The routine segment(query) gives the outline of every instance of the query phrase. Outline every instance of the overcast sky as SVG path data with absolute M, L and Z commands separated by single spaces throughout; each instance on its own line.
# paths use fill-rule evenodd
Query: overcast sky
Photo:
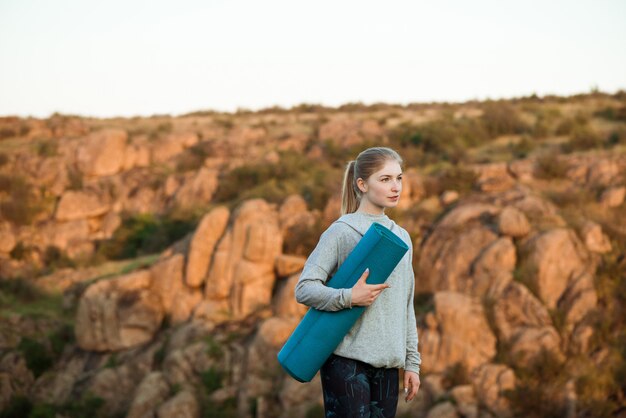
M 588 92 L 594 87 L 609 93 L 626 88 L 626 0 L 460 1 L 375 1 L 356 0 L 278 1 L 231 1 L 33 0 L 0 0 L 0 114 L 45 117 L 54 112 L 100 117 L 182 113 L 209 109 L 233 111 L 239 108 L 257 109 L 276 105 L 288 107 L 302 103 L 316 103 L 334 106 L 349 102 L 384 102 L 395 103 L 478 100 L 552 94 L 565 95 Z

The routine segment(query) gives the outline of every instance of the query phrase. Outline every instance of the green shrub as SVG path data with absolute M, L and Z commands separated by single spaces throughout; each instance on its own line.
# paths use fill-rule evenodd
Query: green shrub
M 160 252 L 190 232 L 195 228 L 195 220 L 189 219 L 173 219 L 166 217 L 158 217 L 153 214 L 139 214 L 124 218 L 122 224 L 115 232 L 111 239 L 99 243 L 97 252 L 109 259 L 117 259 L 134 258 L 138 256 Z
M 0 418 L 21 418 L 28 417 L 31 412 L 33 408 L 32 402 L 25 396 L 21 395 L 11 397 L 8 405 L 0 412 Z
M 577 113 L 574 117 L 570 117 L 564 118 L 561 122 L 557 127 L 555 133 L 558 135 L 569 135 L 573 132 L 578 128 L 588 126 L 589 122 L 589 117 L 582 113 Z
M 537 168 L 535 174 L 537 178 L 548 179 L 564 178 L 568 168 L 567 164 L 562 160 L 558 158 L 558 154 L 554 152 L 548 152 L 538 157 L 536 161 L 537 163 Z
M 105 403 L 104 399 L 90 393 L 86 393 L 78 400 L 69 402 L 59 408 L 59 413 L 62 415 L 66 415 L 72 418 L 103 418 L 109 416 L 102 408 Z
M 48 273 L 60 268 L 65 268 L 69 267 L 72 268 L 76 267 L 76 263 L 68 257 L 67 253 L 55 246 L 47 246 L 44 252 L 43 257 L 43 262 L 46 267 L 45 269 Z
M 301 223 L 297 223 L 288 228 L 284 236 L 283 245 L 283 253 L 297 255 L 305 256 L 311 253 L 317 244 L 323 230 L 322 221 L 318 219 L 312 227 L 306 225 Z
M 442 160 L 457 163 L 466 157 L 466 148 L 471 144 L 480 143 L 482 139 L 480 132 L 475 136 L 471 133 L 470 122 L 462 130 L 454 120 L 441 119 L 419 125 L 403 124 L 393 129 L 389 134 L 391 146 L 397 148 L 405 160 L 422 165 L 437 162 Z
M 53 366 L 53 359 L 45 346 L 39 342 L 28 337 L 22 337 L 17 349 L 22 352 L 26 361 L 28 367 L 33 373 L 35 377 L 39 377 L 44 372 Z
M 533 417 L 560 417 L 565 416 L 566 406 L 563 396 L 565 384 L 569 378 L 568 369 L 564 367 L 562 362 L 550 351 L 542 348 L 537 355 L 522 367 L 514 367 L 517 379 L 515 388 L 505 392 L 505 396 L 510 400 L 512 410 L 516 416 Z
M 83 174 L 75 167 L 67 167 L 68 183 L 68 190 L 83 190 Z
M 572 131 L 570 140 L 561 147 L 564 152 L 572 152 L 578 150 L 587 150 L 597 148 L 602 148 L 604 144 L 604 139 L 595 131 L 589 126 L 577 126 Z
M 305 416 L 305 418 L 323 418 L 325 417 L 325 413 L 324 408 L 322 405 L 316 403 L 307 409 Z
M 208 393 L 211 393 L 218 389 L 222 388 L 222 381 L 225 373 L 212 367 L 200 373 L 200 377 L 204 388 Z
M 525 158 L 529 156 L 532 151 L 536 148 L 535 142 L 527 135 L 523 135 L 521 139 L 517 142 L 513 143 L 509 143 L 509 148 L 512 154 L 516 158 Z
M 41 157 L 50 157 L 58 155 L 58 143 L 51 139 L 47 140 L 40 140 L 36 145 L 36 150 L 37 154 Z
M 611 121 L 617 121 L 626 122 L 626 106 L 623 105 L 618 107 L 607 107 L 594 113 L 594 115 Z
M 210 335 L 205 338 L 205 340 L 207 347 L 207 353 L 212 359 L 219 360 L 223 358 L 224 354 L 223 349 L 219 343 Z
M 48 338 L 52 352 L 55 358 L 59 358 L 62 354 L 65 346 L 71 344 L 75 342 L 75 335 L 73 326 L 70 324 L 64 324 L 64 325 L 55 330 L 49 334 Z
M 626 127 L 620 126 L 612 131 L 609 135 L 607 139 L 607 146 L 611 147 L 613 146 L 626 144 Z
M 434 173 L 433 176 L 436 181 L 435 186 L 436 190 L 430 190 L 431 194 L 440 194 L 447 190 L 455 190 L 461 193 L 468 192 L 474 189 L 474 186 L 478 178 L 477 174 L 473 171 L 457 166 L 453 166 L 448 168 L 442 169 Z
M 44 295 L 41 291 L 29 281 L 21 278 L 9 279 L 0 279 L 0 294 L 9 295 L 21 303 L 29 303 L 40 299 Z
M 522 134 L 530 131 L 530 130 L 526 123 L 522 121 L 514 107 L 508 103 L 500 102 L 487 102 L 483 107 L 483 114 L 481 118 L 485 128 L 491 137 L 495 137 L 510 134 Z
M 215 402 L 207 398 L 203 399 L 201 403 L 201 418 L 238 418 L 237 404 L 236 399 L 231 397 L 220 403 Z
M 42 210 L 42 205 L 36 195 L 32 185 L 21 176 L 17 175 L 11 176 L 0 174 L 0 205 L 0 218 L 18 225 L 26 225 L 31 224 L 36 215 Z M 2 193 L 6 194 L 6 198 L 2 198 Z
M 211 142 L 200 142 L 187 149 L 177 157 L 176 169 L 178 173 L 197 170 L 203 167 L 205 159 L 211 154 Z
M 456 362 L 446 368 L 443 374 L 442 384 L 444 388 L 450 389 L 453 387 L 460 385 L 464 385 L 470 383 L 469 373 L 465 365 L 461 362 Z
M 335 172 L 324 164 L 313 164 L 304 156 L 298 153 L 290 151 L 288 152 L 279 152 L 280 160 L 277 164 L 257 163 L 240 166 L 222 175 L 219 181 L 217 190 L 214 196 L 215 202 L 233 202 L 237 203 L 250 198 L 260 197 L 274 203 L 280 203 L 289 195 L 296 193 L 304 197 L 311 208 L 322 209 L 337 185 L 336 180 L 338 174 L 330 176 Z

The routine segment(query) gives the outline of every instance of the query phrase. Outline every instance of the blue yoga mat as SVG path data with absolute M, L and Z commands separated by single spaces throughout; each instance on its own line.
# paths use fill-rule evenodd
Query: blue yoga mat
M 339 311 L 321 311 L 311 307 L 278 353 L 278 360 L 281 365 L 292 377 L 301 382 L 309 382 L 340 343 L 367 307 L 355 306 L 350 309 L 343 309 Z M 385 282 L 409 248 L 405 242 L 389 229 L 378 223 L 373 223 L 339 268 L 334 276 L 327 281 L 328 286 L 334 288 L 352 288 L 367 267 L 369 269 L 368 284 L 380 284 Z

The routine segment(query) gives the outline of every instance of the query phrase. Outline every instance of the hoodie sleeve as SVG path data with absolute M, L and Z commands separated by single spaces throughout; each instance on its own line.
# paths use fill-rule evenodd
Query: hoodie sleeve
M 338 245 L 341 232 L 338 226 L 332 225 L 321 235 L 317 245 L 306 261 L 295 288 L 295 297 L 298 302 L 317 309 L 327 311 L 336 311 L 347 308 L 351 308 L 352 288 L 340 289 L 335 289 L 325 285 L 331 273 L 333 273 L 337 267 L 339 250 Z
M 416 320 L 414 306 L 414 298 L 415 280 L 414 271 L 412 266 L 413 250 L 412 242 L 409 234 L 407 233 L 409 245 L 409 273 L 409 289 L 407 301 L 407 316 L 406 345 L 406 351 L 405 370 L 414 372 L 420 374 L 421 356 L 418 350 L 418 338 Z

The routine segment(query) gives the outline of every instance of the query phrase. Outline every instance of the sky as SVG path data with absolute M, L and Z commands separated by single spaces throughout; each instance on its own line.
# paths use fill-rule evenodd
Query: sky
M 456 102 L 552 94 L 567 95 L 590 92 L 593 88 L 610 94 L 626 88 L 626 0 L 550 0 L 398 1 L 340 0 L 292 1 L 283 0 L 249 1 L 179 0 L 175 1 L 93 0 L 0 0 L 0 115 L 46 117 L 55 112 L 95 117 L 173 115 L 202 110 L 235 111 L 239 109 L 256 110 L 273 106 L 289 107 L 304 103 L 337 106 L 350 102 L 375 103 Z

